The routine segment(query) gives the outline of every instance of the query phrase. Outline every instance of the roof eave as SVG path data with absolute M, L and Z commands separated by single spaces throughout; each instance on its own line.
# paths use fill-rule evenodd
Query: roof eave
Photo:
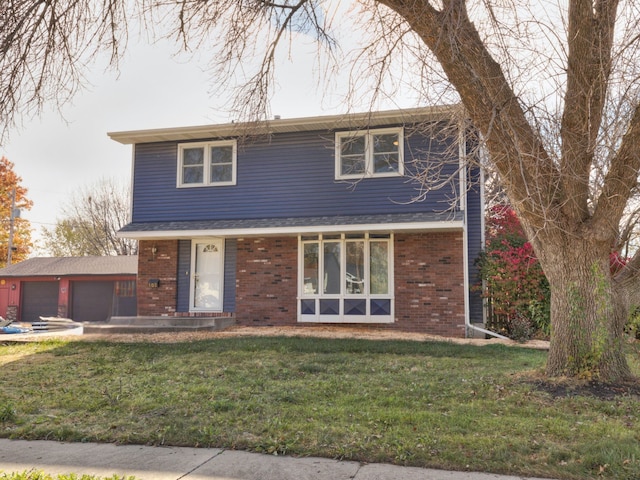
M 460 105 L 442 105 L 429 107 L 351 114 L 307 117 L 286 119 L 277 119 L 254 123 L 233 123 L 153 129 L 112 132 L 106 133 L 110 138 L 122 144 L 132 144 L 171 141 L 190 140 L 239 136 L 250 134 L 264 134 L 319 130 L 330 130 L 343 128 L 354 129 L 377 125 L 415 123 L 427 121 L 443 120 L 452 118 L 460 109 Z
M 312 234 L 371 232 L 379 232 L 398 233 L 422 231 L 455 231 L 464 229 L 464 223 L 461 219 L 454 221 L 410 222 L 379 224 L 364 224 L 320 226 L 316 225 L 288 227 L 258 228 L 201 229 L 185 230 L 139 231 L 132 231 L 118 232 L 117 236 L 121 238 L 128 238 L 138 240 L 188 239 L 200 237 L 236 237 L 259 236 L 288 236 Z

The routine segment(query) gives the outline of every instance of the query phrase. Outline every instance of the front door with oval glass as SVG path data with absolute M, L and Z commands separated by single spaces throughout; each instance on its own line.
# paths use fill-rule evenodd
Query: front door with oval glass
M 224 243 L 223 239 L 208 239 L 206 240 L 194 240 L 192 243 L 192 262 L 191 295 L 190 302 L 192 311 L 215 311 L 219 312 L 223 310 L 224 257 Z

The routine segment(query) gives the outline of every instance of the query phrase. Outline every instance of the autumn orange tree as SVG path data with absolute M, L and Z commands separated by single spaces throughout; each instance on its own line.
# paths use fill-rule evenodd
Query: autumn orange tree
M 623 327 L 631 309 L 640 303 L 640 253 L 613 275 L 609 269 L 609 255 L 618 241 L 621 219 L 637 191 L 640 157 L 640 8 L 636 2 L 615 0 L 390 0 L 347 2 L 324 0 L 241 1 L 163 0 L 5 0 L 0 6 L 0 115 L 5 129 L 22 112 L 40 108 L 46 100 L 67 101 L 82 84 L 84 69 L 97 52 L 106 50 L 115 64 L 123 52 L 128 22 L 137 14 L 152 31 L 174 40 L 181 49 L 210 54 L 214 96 L 234 92 L 234 109 L 248 119 L 269 119 L 269 98 L 273 92 L 278 55 L 288 56 L 293 42 L 313 43 L 329 59 L 320 69 L 329 74 L 350 72 L 350 91 L 369 98 L 368 106 L 385 96 L 392 98 L 401 85 L 414 90 L 419 105 L 452 100 L 463 104 L 464 114 L 480 132 L 479 140 L 544 269 L 551 288 L 551 346 L 546 369 L 549 375 L 588 376 L 611 382 L 631 377 L 623 347 Z
M 34 203 L 27 198 L 27 189 L 19 184 L 23 180 L 14 172 L 14 164 L 2 155 L 0 162 L 0 267 L 7 266 L 12 202 L 12 197 L 15 191 L 15 210 L 29 210 Z M 29 221 L 14 214 L 12 264 L 27 258 L 32 248 L 31 235 L 31 226 Z

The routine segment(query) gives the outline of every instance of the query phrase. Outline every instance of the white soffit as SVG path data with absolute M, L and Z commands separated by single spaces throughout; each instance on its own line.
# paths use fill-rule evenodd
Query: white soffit
M 375 232 L 388 233 L 403 233 L 425 231 L 434 232 L 464 230 L 464 221 L 444 221 L 411 223 L 365 224 L 344 225 L 291 227 L 257 228 L 235 228 L 211 230 L 175 230 L 118 232 L 117 237 L 141 240 L 178 239 L 187 239 L 201 237 L 230 237 L 271 236 L 281 235 L 285 236 L 311 234 Z
M 112 132 L 106 133 L 110 138 L 122 144 L 133 144 L 170 141 L 178 141 L 245 136 L 304 131 L 348 129 L 355 129 L 385 125 L 398 125 L 448 119 L 453 118 L 461 110 L 459 105 L 438 106 L 378 112 L 283 119 L 276 119 L 253 123 L 233 123 L 195 126 Z

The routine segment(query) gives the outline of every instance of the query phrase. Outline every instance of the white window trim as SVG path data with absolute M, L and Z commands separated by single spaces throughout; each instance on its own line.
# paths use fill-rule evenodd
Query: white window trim
M 186 143 L 178 144 L 177 173 L 177 188 L 211 187 L 236 185 L 237 161 L 237 144 L 236 140 L 222 140 L 224 141 L 201 142 Z M 210 148 L 217 146 L 232 146 L 232 177 L 231 181 L 223 182 L 210 182 Z M 203 179 L 203 183 L 183 183 L 183 150 L 189 148 L 203 148 L 204 152 Z
M 362 131 L 350 131 L 336 132 L 335 137 L 335 176 L 336 180 L 349 180 L 366 178 L 395 177 L 404 175 L 404 129 L 400 127 L 377 129 Z M 373 148 L 371 140 L 372 135 L 389 134 L 398 134 L 398 172 L 375 173 L 373 170 L 374 166 L 373 161 Z M 341 167 L 341 139 L 346 138 L 355 138 L 365 136 L 365 170 L 364 174 L 351 174 L 343 175 Z
M 345 243 L 351 240 L 359 240 L 354 238 L 348 238 L 343 232 L 338 240 L 334 238 L 326 239 L 320 234 L 316 240 L 303 240 L 302 234 L 298 238 L 298 295 L 297 300 L 298 322 L 303 323 L 307 322 L 312 323 L 393 323 L 395 318 L 394 275 L 394 236 L 390 233 L 388 239 L 372 237 L 368 234 L 363 235 L 366 253 L 365 258 L 365 269 L 366 273 L 365 282 L 367 286 L 366 294 L 350 294 L 345 291 L 345 282 L 346 252 Z M 322 247 L 323 241 L 341 241 L 341 247 L 341 283 L 341 294 L 327 294 L 321 293 L 323 288 L 323 278 L 318 279 L 318 294 L 306 294 L 304 288 L 304 244 L 308 243 L 319 242 L 320 246 L 318 254 L 318 265 L 322 265 L 324 251 Z M 389 289 L 387 294 L 369 294 L 370 272 L 370 242 L 388 242 L 388 273 Z M 366 315 L 345 315 L 344 310 L 344 299 L 363 299 L 366 303 Z M 390 300 L 390 315 L 370 315 L 371 299 Z M 322 315 L 319 308 L 321 299 L 334 299 L 339 300 L 339 315 Z M 315 314 L 302 314 L 301 305 L 301 300 L 315 300 Z

